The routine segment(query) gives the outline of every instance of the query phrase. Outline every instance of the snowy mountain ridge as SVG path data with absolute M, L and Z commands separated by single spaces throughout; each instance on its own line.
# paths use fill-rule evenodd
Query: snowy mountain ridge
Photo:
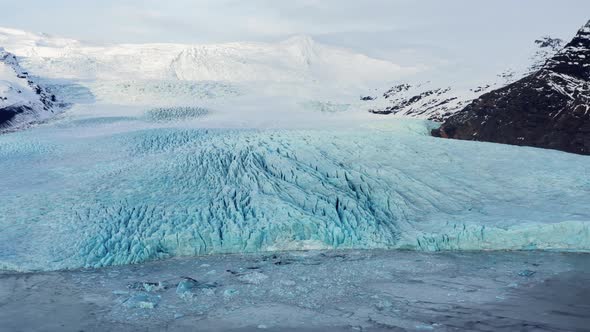
M 531 66 L 515 69 L 509 68 L 493 77 L 480 79 L 479 84 L 452 81 L 444 82 L 437 82 L 427 81 L 423 82 L 405 81 L 395 85 L 386 91 L 380 96 L 368 96 L 363 99 L 367 102 L 368 112 L 383 115 L 392 115 L 442 121 L 460 111 L 470 103 L 491 90 L 503 87 L 531 74 L 541 69 L 555 55 L 563 51 L 563 40 L 547 36 L 534 41 L 536 47 L 530 57 Z
M 369 112 L 375 114 L 386 115 L 393 114 L 397 116 L 419 118 L 440 121 L 465 107 L 469 102 L 486 92 L 494 85 L 500 83 L 483 84 L 479 86 L 470 88 L 450 84 L 442 87 L 432 82 L 428 81 L 423 83 L 404 83 L 396 85 L 386 91 L 379 97 L 375 97 L 369 105 Z
M 23 125 L 24 124 L 45 119 L 53 115 L 56 97 L 43 87 L 38 84 L 35 79 L 30 77 L 28 72 L 23 69 L 19 64 L 15 56 L 0 47 L 0 131 L 8 127 Z
M 126 79 L 168 80 L 172 79 L 196 81 L 218 81 L 237 82 L 260 81 L 291 82 L 337 81 L 345 83 L 353 83 L 369 81 L 392 80 L 414 72 L 420 69 L 411 67 L 407 68 L 387 61 L 376 59 L 344 49 L 323 45 L 306 36 L 296 36 L 278 43 L 233 42 L 234 43 L 193 45 L 185 44 L 138 44 L 92 45 L 73 40 L 29 33 L 11 29 L 0 28 L 0 45 L 22 58 L 27 68 L 37 75 L 50 78 L 89 79 L 101 79 L 105 80 Z
M 374 96 L 366 96 L 364 99 L 369 112 L 382 115 L 392 115 L 442 121 L 460 111 L 472 102 L 486 93 L 513 83 L 542 69 L 551 58 L 561 52 L 566 52 L 563 39 L 545 35 L 530 44 L 528 64 L 523 64 L 519 67 L 507 67 L 501 72 L 489 77 L 475 75 L 469 78 L 457 78 L 451 73 L 446 73 L 446 77 L 438 77 L 438 80 L 402 80 L 380 95 Z

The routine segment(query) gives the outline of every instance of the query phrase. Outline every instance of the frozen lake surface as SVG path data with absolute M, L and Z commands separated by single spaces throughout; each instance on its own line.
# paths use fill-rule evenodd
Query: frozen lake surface
M 7 331 L 222 331 L 397 331 L 405 330 L 428 331 L 590 331 L 590 255 L 581 253 L 503 252 L 426 253 L 374 251 L 324 251 L 218 256 L 176 259 L 128 266 L 57 272 L 0 274 L 0 331 Z

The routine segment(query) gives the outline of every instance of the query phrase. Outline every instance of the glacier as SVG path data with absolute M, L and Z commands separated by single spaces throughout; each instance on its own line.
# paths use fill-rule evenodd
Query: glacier
M 0 29 L 0 41 L 35 75 L 34 80 L 47 87 L 72 108 L 26 130 L 0 136 L 0 270 L 22 271 L 53 270 L 132 264 L 174 257 L 232 253 L 333 249 L 397 249 L 422 251 L 525 250 L 590 251 L 590 170 L 588 158 L 559 152 L 484 143 L 439 140 L 428 136 L 435 122 L 370 114 L 367 109 L 388 104 L 384 95 L 368 102 L 358 96 L 373 95 L 386 84 L 423 71 L 419 66 L 401 66 L 299 37 L 276 43 L 234 43 L 214 45 L 151 44 L 94 46 L 73 40 Z M 419 85 L 427 96 L 434 85 Z
M 171 257 L 231 253 L 319 249 L 397 249 L 431 251 L 458 250 L 547 250 L 590 251 L 590 170 L 587 157 L 539 149 L 436 139 L 426 135 L 434 123 L 420 120 L 396 119 L 362 124 L 355 128 L 247 129 L 210 128 L 148 121 L 138 116 L 65 118 L 33 129 L 0 137 L 0 269 L 21 271 L 69 269 L 138 263 Z

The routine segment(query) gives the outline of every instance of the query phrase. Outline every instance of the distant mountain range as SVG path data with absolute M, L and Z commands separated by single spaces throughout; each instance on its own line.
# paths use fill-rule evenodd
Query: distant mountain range
M 283 82 L 330 82 L 355 83 L 367 81 L 388 80 L 413 73 L 417 68 L 404 67 L 388 61 L 376 59 L 348 50 L 321 44 L 306 36 L 296 36 L 281 42 L 271 43 L 237 42 L 232 43 L 195 45 L 189 44 L 120 44 L 100 45 L 88 44 L 75 40 L 30 33 L 12 29 L 0 28 L 0 45 L 21 58 L 26 68 L 37 75 L 47 78 L 89 80 L 118 80 L 127 79 L 244 82 L 260 81 Z
M 185 44 L 92 44 L 69 39 L 5 28 L 0 28 L 0 46 L 5 47 L 11 64 L 0 79 L 9 86 L 19 83 L 23 88 L 0 90 L 0 97 L 6 98 L 0 108 L 1 126 L 14 128 L 43 119 L 57 109 L 51 104 L 58 100 L 74 104 L 98 103 L 119 105 L 200 106 L 212 99 L 225 101 L 224 108 L 233 108 L 246 102 L 233 100 L 238 96 L 249 95 L 250 108 L 260 108 L 259 104 L 266 96 L 271 104 L 263 103 L 269 109 L 284 108 L 284 104 L 295 109 L 310 108 L 324 110 L 323 105 L 338 105 L 337 109 L 349 109 L 348 104 L 340 99 L 347 93 L 351 101 L 356 101 L 356 94 L 344 92 L 343 87 L 356 86 L 363 87 L 374 82 L 382 82 L 412 74 L 419 69 L 401 66 L 391 62 L 373 58 L 349 50 L 321 44 L 306 36 L 296 36 L 277 43 L 255 43 L 247 42 L 197 45 Z M 320 90 L 326 87 L 331 92 L 335 91 L 338 97 Z M 14 91 L 23 91 L 18 99 Z M 36 93 L 26 94 L 32 88 Z

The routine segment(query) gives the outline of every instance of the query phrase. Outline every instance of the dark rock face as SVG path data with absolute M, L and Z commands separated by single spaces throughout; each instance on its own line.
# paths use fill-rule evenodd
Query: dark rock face
M 1 128 L 8 125 L 13 118 L 18 114 L 26 113 L 27 112 L 31 112 L 32 110 L 30 107 L 23 105 L 19 106 L 13 106 L 2 108 L 0 108 L 0 128 Z
M 483 95 L 459 112 L 448 118 L 439 129 L 433 130 L 433 135 L 446 138 L 483 141 L 555 149 L 575 153 L 590 155 L 590 20 L 566 47 L 546 62 L 540 70 L 510 85 Z

